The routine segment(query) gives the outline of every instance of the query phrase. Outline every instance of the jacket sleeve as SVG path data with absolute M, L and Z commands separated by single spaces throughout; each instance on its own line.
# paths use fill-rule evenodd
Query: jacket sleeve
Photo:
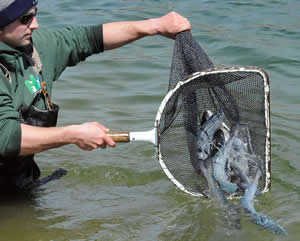
M 96 25 L 94 26 L 71 26 L 56 30 L 51 31 L 47 30 L 37 30 L 33 36 L 33 43 L 39 53 L 43 67 L 43 72 L 46 72 L 52 80 L 56 80 L 67 66 L 73 66 L 84 60 L 89 56 L 93 54 L 99 53 L 104 51 L 103 42 L 103 36 L 102 25 Z
M 0 156 L 14 156 L 18 155 L 20 151 L 21 139 L 21 129 L 19 117 L 19 113 L 14 109 L 13 101 L 11 95 L 10 96 L 11 90 L 10 91 L 11 86 L 6 77 L 2 74 L 0 74 L 0 79 L 1 83 L 0 88 L 0 144 L 1 142 L 0 149 Z

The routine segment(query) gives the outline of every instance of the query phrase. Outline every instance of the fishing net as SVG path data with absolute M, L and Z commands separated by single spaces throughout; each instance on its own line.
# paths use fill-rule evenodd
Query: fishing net
M 159 132 L 160 138 L 160 151 L 165 165 L 173 177 L 179 183 L 184 187 L 188 193 L 204 195 L 208 187 L 205 178 L 197 166 L 199 161 L 197 151 L 197 140 L 196 133 L 200 129 L 206 112 L 215 113 L 224 112 L 223 125 L 230 136 L 235 126 L 242 124 L 246 127 L 248 135 L 244 138 L 246 143 L 251 146 L 251 152 L 256 156 L 244 164 L 243 168 L 249 168 L 248 177 L 252 179 L 255 175 L 258 167 L 260 167 L 263 173 L 263 178 L 260 179 L 259 188 L 260 191 L 267 191 L 269 187 L 269 167 L 270 163 L 269 142 L 269 122 L 268 118 L 269 112 L 267 102 L 268 104 L 268 87 L 265 80 L 259 71 L 247 71 L 242 68 L 214 68 L 212 63 L 197 41 L 194 40 L 190 32 L 186 31 L 178 34 L 175 43 L 170 76 L 169 83 L 169 91 L 173 89 L 179 82 L 190 78 L 194 79 L 175 91 L 170 98 L 161 115 Z M 212 74 L 201 75 L 198 72 L 209 70 Z M 249 68 L 254 70 L 257 68 Z

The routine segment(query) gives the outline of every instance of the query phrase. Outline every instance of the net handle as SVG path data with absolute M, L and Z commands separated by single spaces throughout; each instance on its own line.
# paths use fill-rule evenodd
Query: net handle
M 112 138 L 115 142 L 121 142 L 140 141 L 150 142 L 153 143 L 155 145 L 157 145 L 158 140 L 157 135 L 157 129 L 156 127 L 152 129 L 152 130 L 140 132 L 122 132 L 112 131 L 107 133 L 108 136 Z
M 107 135 L 112 138 L 115 142 L 130 142 L 130 133 L 128 132 L 108 132 Z

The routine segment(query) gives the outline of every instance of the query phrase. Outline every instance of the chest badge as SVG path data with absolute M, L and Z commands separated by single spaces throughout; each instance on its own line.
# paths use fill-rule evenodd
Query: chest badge
M 41 90 L 41 86 L 39 77 L 36 73 L 36 76 L 35 76 L 32 74 L 29 75 L 30 80 L 26 80 L 25 83 L 26 86 L 29 90 L 31 94 L 32 94 L 36 93 L 40 88 Z

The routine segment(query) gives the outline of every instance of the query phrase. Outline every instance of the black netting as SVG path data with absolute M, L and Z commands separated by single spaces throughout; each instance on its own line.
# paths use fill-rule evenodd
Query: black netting
M 255 176 L 257 165 L 265 167 L 266 151 L 266 141 L 267 131 L 265 119 L 265 92 L 264 79 L 260 73 L 253 71 L 234 70 L 211 74 L 197 77 L 177 90 L 169 100 L 162 114 L 160 124 L 160 149 L 162 158 L 170 172 L 178 182 L 180 182 L 189 192 L 202 193 L 207 189 L 207 184 L 206 180 L 197 167 L 198 162 L 196 132 L 201 128 L 201 120 L 204 112 L 208 110 L 214 113 L 223 112 L 224 116 L 223 121 L 230 130 L 238 124 L 247 124 L 250 133 L 251 143 L 254 151 L 258 158 L 256 162 L 262 159 L 262 163 L 249 164 L 249 177 Z M 175 44 L 169 86 L 169 91 L 176 86 L 176 83 L 183 80 L 193 73 L 213 67 L 212 63 L 199 45 L 192 37 L 189 31 L 178 34 Z M 260 182 L 260 190 L 264 189 L 266 175 Z M 264 175 L 267 170 L 263 170 Z

